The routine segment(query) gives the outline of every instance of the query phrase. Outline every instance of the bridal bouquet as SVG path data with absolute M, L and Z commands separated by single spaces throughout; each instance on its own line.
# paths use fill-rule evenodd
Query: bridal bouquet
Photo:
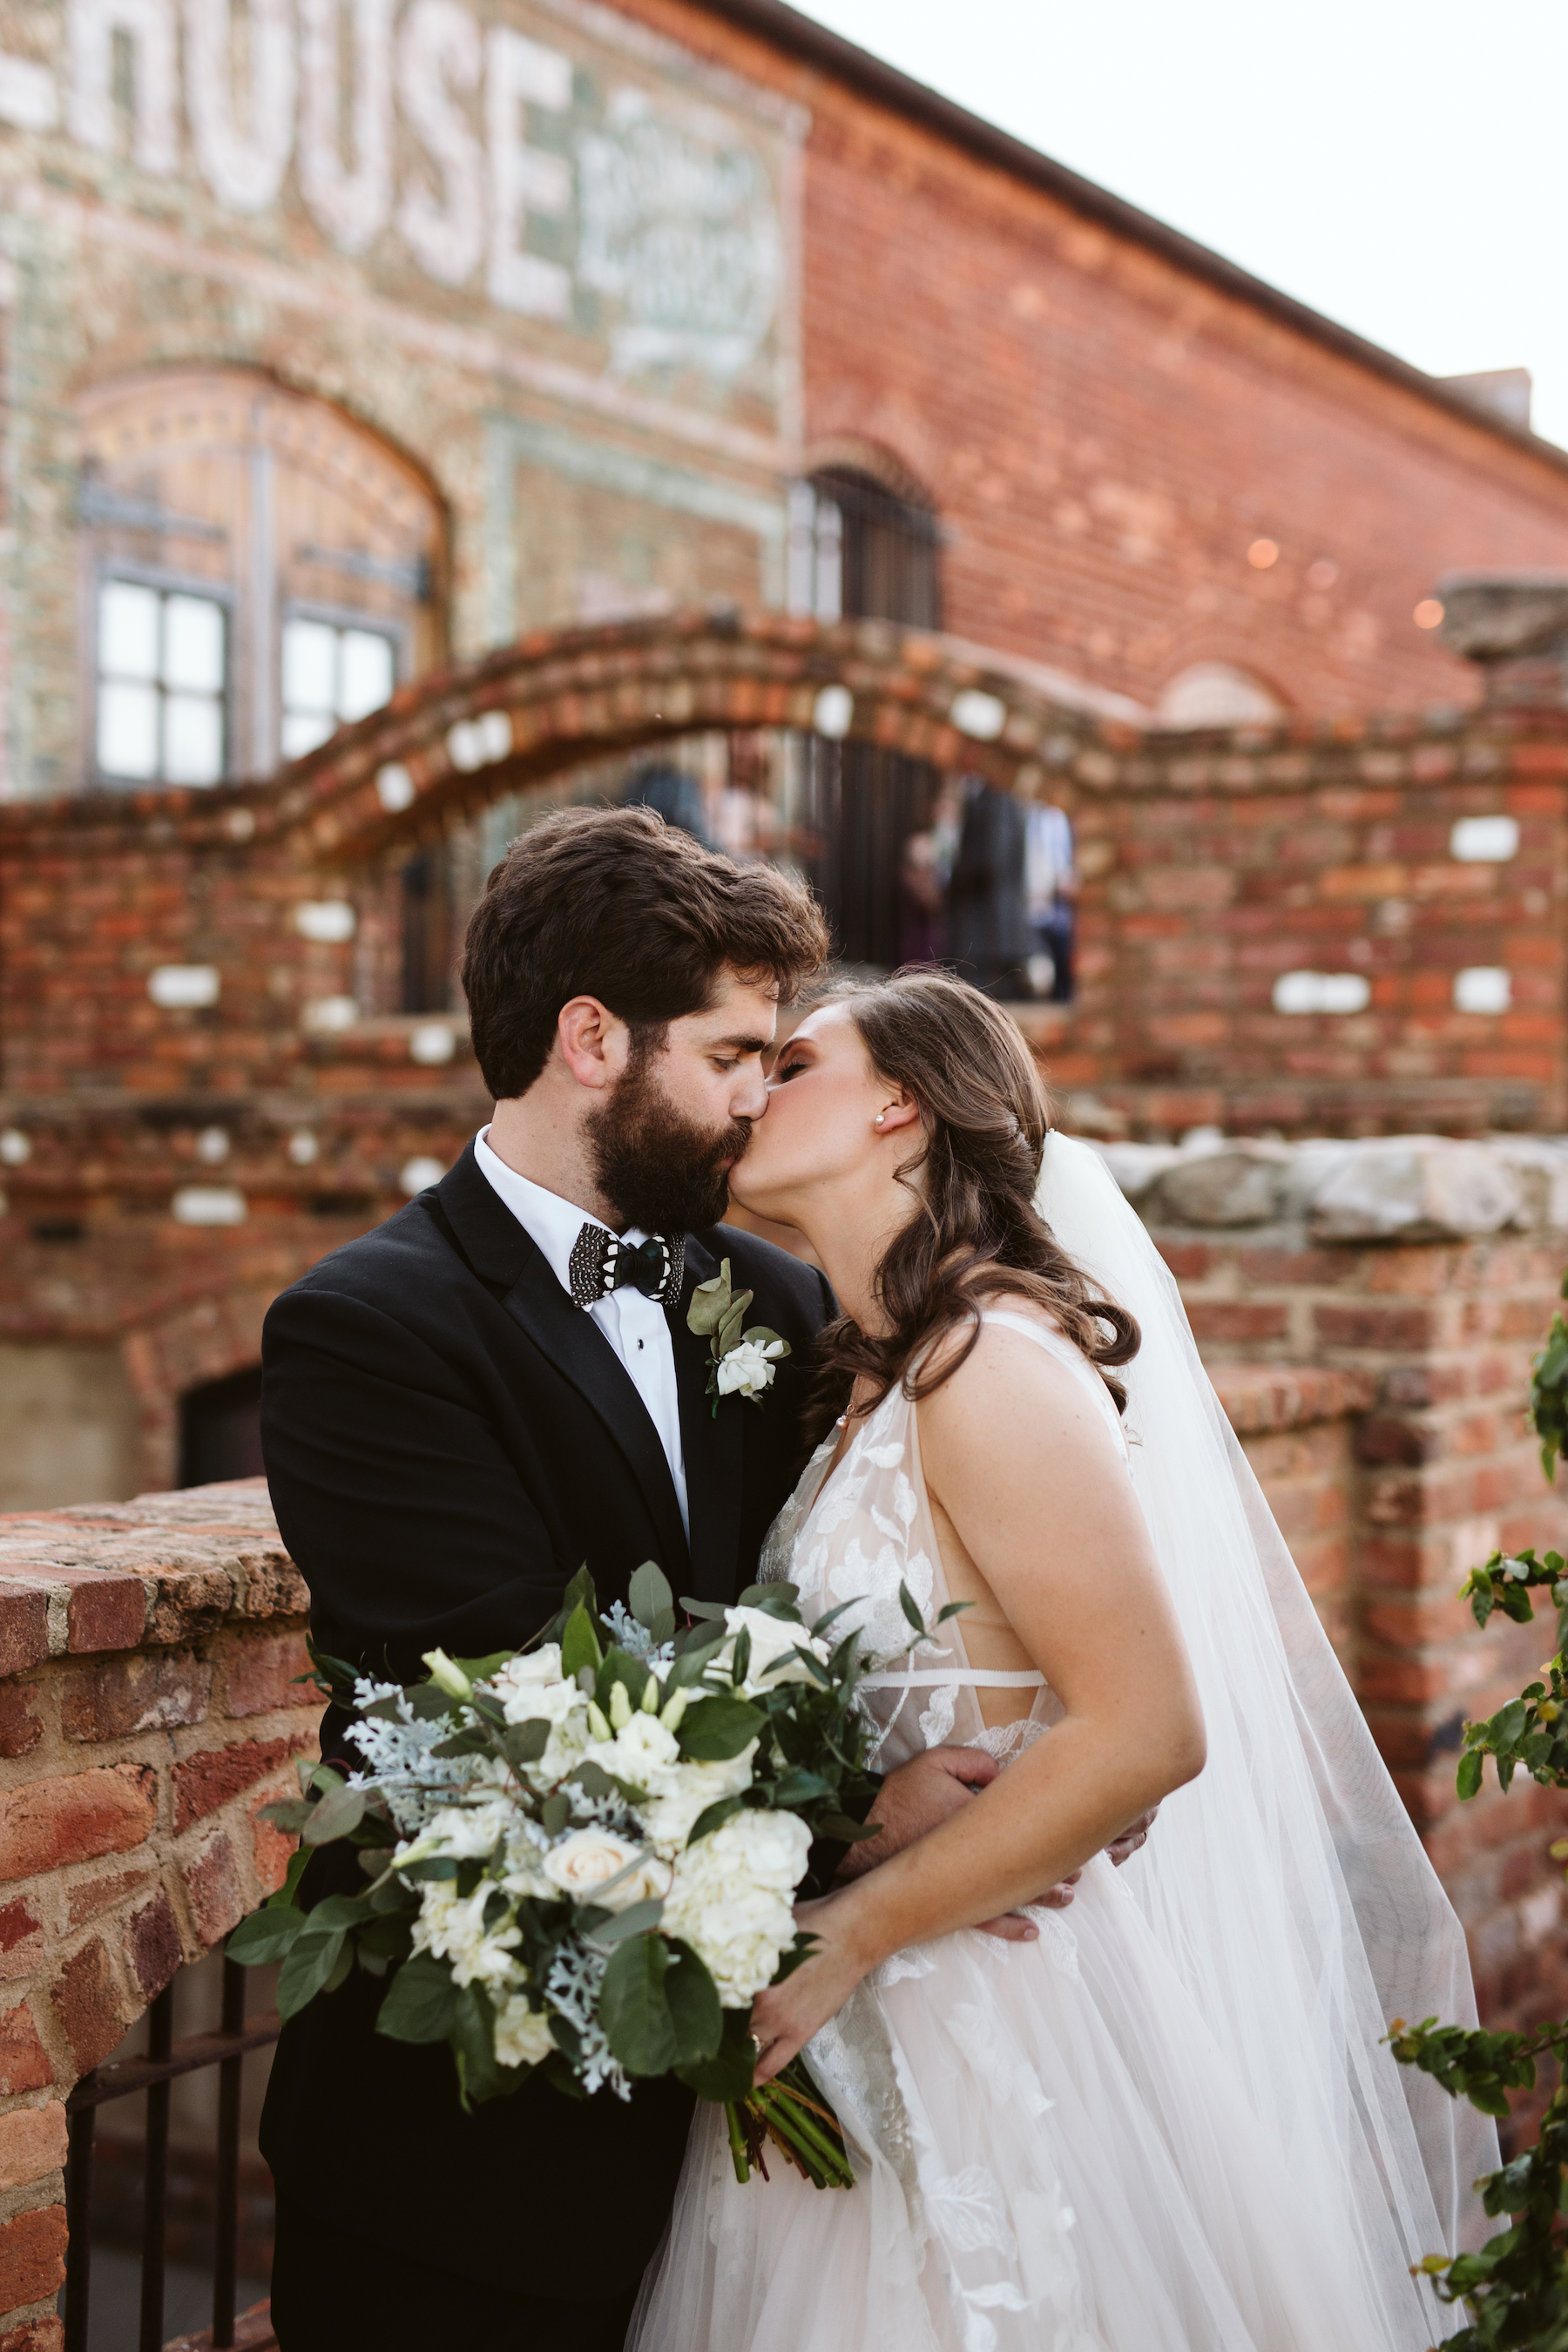
M 673 2073 L 700 2095 L 725 2104 L 738 2178 L 763 2169 L 767 2139 L 818 2187 L 853 2182 L 839 2126 L 798 2058 L 768 2085 L 752 2088 L 752 1999 L 808 1952 L 791 1909 L 815 1833 L 849 1842 L 867 1833 L 846 1812 L 873 1792 L 864 1764 L 874 1728 L 855 1694 L 867 1671 L 853 1631 L 831 1648 L 824 1636 L 847 1602 L 805 1627 L 788 1583 L 753 1587 L 728 1610 L 685 1602 L 696 1621 L 678 1635 L 671 1587 L 649 1563 L 632 1578 L 628 1601 L 602 1614 L 585 1569 L 535 1645 L 476 1660 L 427 1653 L 428 1680 L 405 1687 L 364 1679 L 337 1661 L 317 1658 L 318 1673 L 353 1710 L 363 1772 L 317 1766 L 299 1800 L 268 1811 L 302 1841 L 281 1889 L 229 1939 L 229 1956 L 247 1965 L 281 1960 L 278 2009 L 285 2020 L 357 1968 L 388 1980 L 375 2030 L 406 2042 L 448 2042 L 466 2105 L 512 2091 L 537 2070 L 571 2095 L 629 2095 L 634 2080 Z M 300 1877 L 313 1849 L 342 1840 L 358 1848 L 366 1890 L 299 1907 Z M 914 1647 L 928 1633 L 916 1603 L 903 1592 Z

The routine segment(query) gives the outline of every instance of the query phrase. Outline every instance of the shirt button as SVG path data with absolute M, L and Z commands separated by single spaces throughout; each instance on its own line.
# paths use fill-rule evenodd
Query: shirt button
M 643 1339 L 639 1337 L 637 1341 L 637 1347 L 640 1351 L 644 1347 L 645 1343 Z

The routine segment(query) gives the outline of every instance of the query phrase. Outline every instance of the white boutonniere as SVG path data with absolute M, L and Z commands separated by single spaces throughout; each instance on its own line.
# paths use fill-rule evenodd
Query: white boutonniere
M 716 1416 L 721 1398 L 732 1393 L 757 1403 L 773 1381 L 777 1361 L 792 1352 L 788 1343 L 769 1328 L 759 1325 L 744 1328 L 744 1316 L 754 1294 L 751 1290 L 732 1293 L 731 1262 L 725 1258 L 719 1275 L 695 1286 L 687 1319 L 692 1333 L 710 1338 L 712 1356 L 706 1393 L 713 1399 L 712 1412 Z

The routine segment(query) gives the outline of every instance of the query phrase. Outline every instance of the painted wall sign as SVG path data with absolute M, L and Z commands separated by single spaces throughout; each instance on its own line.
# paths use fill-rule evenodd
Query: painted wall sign
M 805 126 L 801 110 L 711 68 L 628 17 L 575 0 L 0 0 L 0 172 L 27 139 L 72 151 L 73 177 L 95 183 L 116 204 L 167 214 L 167 202 L 133 181 L 185 181 L 214 231 L 247 223 L 251 236 L 296 259 L 301 211 L 328 247 L 360 263 L 362 278 L 405 299 L 411 263 L 446 315 L 514 313 L 572 366 L 787 431 L 794 383 L 790 250 L 794 153 Z

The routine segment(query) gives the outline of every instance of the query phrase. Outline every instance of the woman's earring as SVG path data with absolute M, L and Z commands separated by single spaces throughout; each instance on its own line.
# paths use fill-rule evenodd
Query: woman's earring
M 885 1114 L 879 1114 L 874 1122 L 875 1127 L 879 1129 L 883 1126 L 884 1122 Z

